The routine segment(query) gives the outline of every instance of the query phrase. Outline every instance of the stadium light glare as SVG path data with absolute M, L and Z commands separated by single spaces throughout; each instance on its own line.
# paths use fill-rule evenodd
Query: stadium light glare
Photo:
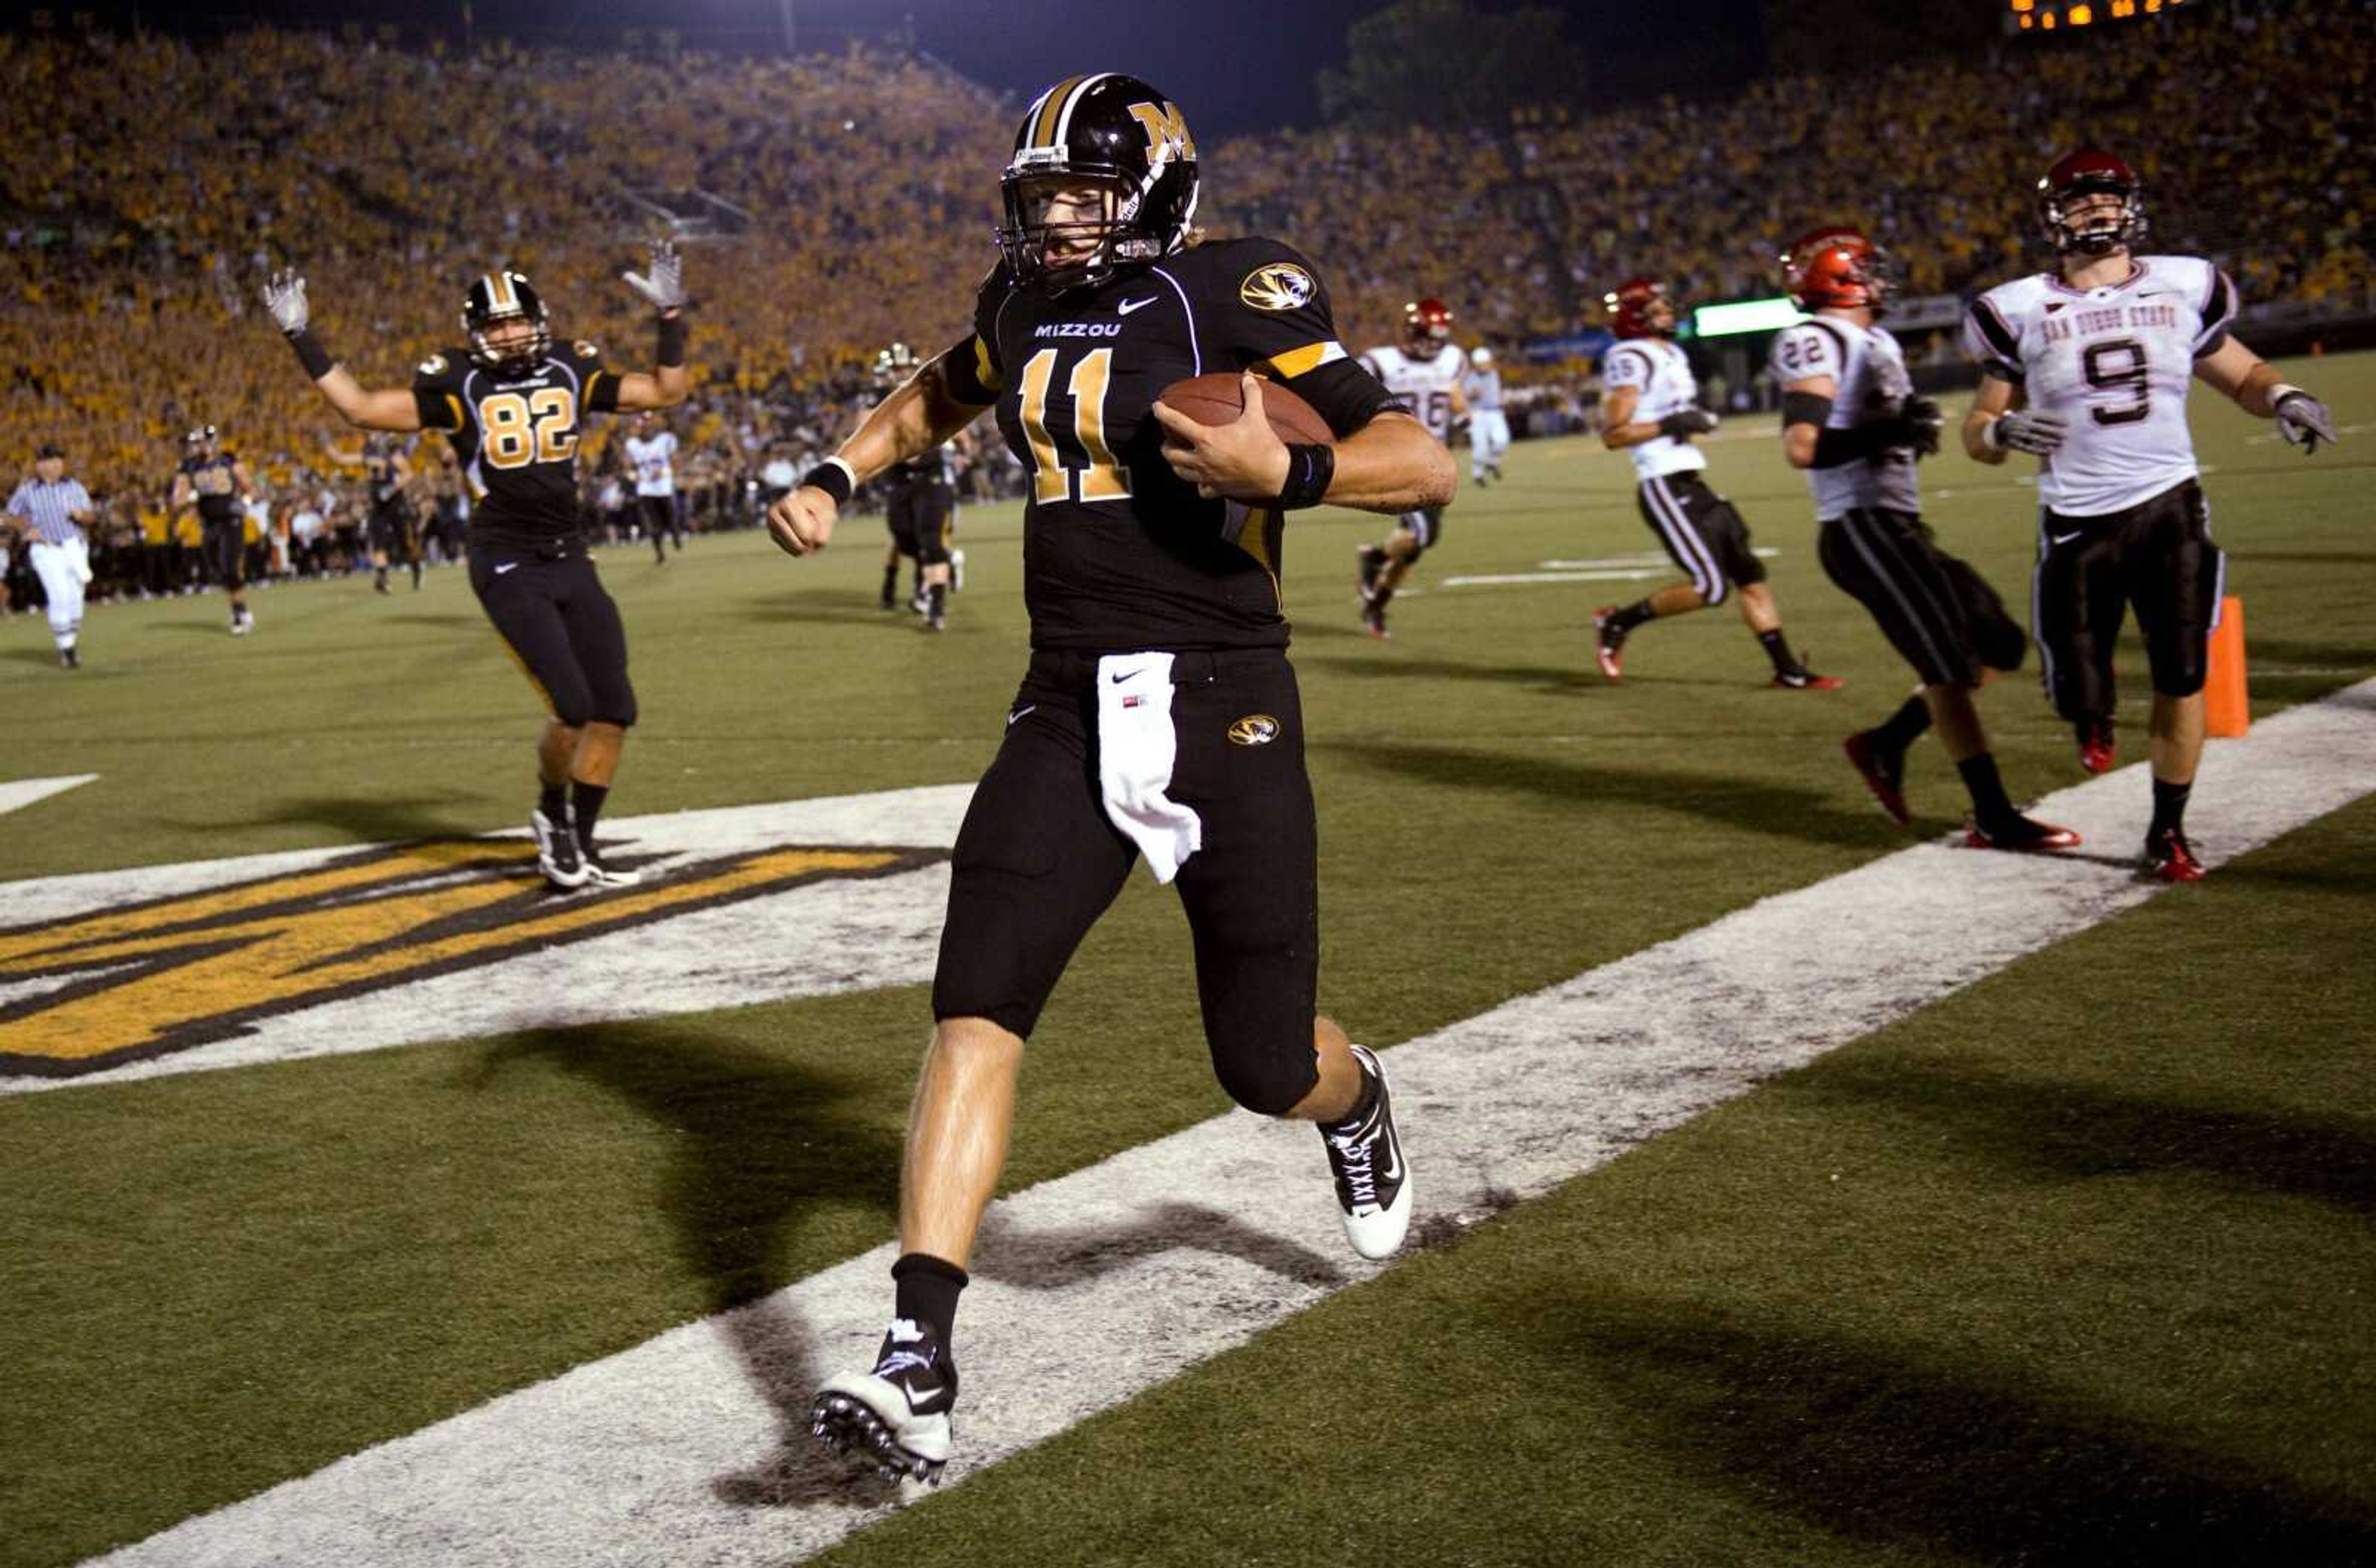
M 2085 4 L 2072 6 L 2066 13 L 2068 20 L 2072 26 L 2082 27 L 2091 24 L 2094 19 L 2092 6 Z
M 1803 319 L 1802 314 L 1791 301 L 1782 297 L 1696 307 L 1692 315 L 1694 334 L 1703 339 L 1753 332 L 1780 330 Z

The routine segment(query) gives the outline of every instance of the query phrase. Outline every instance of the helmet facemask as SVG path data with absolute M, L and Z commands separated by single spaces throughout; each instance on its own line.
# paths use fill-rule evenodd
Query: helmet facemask
M 2105 176 L 2084 177 L 2068 188 L 2040 196 L 2041 220 L 2059 254 L 2107 255 L 2115 250 L 2130 248 L 2144 236 L 2146 226 L 2141 194 L 2136 187 Z M 2107 196 L 2118 197 L 2117 205 L 2090 199 Z
M 1011 274 L 1021 283 L 1037 282 L 1053 294 L 1103 282 L 1123 265 L 1158 259 L 1170 249 L 1166 240 L 1151 234 L 1138 221 L 1141 196 L 1119 172 L 1091 172 L 1068 169 L 1010 171 L 1001 182 L 1007 225 L 998 231 L 998 243 Z M 1071 217 L 1054 223 L 1046 220 L 1061 195 L 1094 194 L 1096 217 Z M 1073 213 L 1082 211 L 1083 203 L 1063 203 Z
M 517 377 L 529 374 L 543 361 L 551 349 L 552 338 L 546 311 L 540 295 L 522 275 L 516 272 L 501 272 L 478 279 L 467 293 L 460 322 L 472 348 L 474 362 L 502 377 Z M 493 340 L 495 329 L 511 321 L 524 321 L 532 328 L 530 336 L 500 349 Z

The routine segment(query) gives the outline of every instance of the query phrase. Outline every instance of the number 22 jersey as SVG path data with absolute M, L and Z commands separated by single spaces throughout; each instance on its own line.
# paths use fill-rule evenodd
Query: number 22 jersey
M 2029 407 L 2063 415 L 2071 422 L 2062 446 L 2041 459 L 2038 485 L 2042 503 L 2059 515 L 2086 517 L 2125 510 L 2197 475 L 2185 408 L 2195 362 L 2221 347 L 2237 312 L 2237 293 L 2225 273 L 2198 257 L 2139 257 L 2124 281 L 2085 291 L 2073 289 L 2054 274 L 2041 273 L 1999 285 L 1978 298 L 1966 317 L 1966 345 L 1985 374 L 2022 386 Z
M 576 540 L 582 529 L 575 458 L 585 412 L 615 411 L 620 377 L 603 365 L 599 349 L 588 341 L 553 348 L 524 374 L 499 376 L 461 350 L 435 355 L 419 366 L 412 387 L 422 427 L 447 433 L 473 498 L 469 529 L 474 540 L 532 548 Z

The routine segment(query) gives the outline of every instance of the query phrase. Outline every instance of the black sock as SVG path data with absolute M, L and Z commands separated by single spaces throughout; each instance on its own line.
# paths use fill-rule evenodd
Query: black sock
M 551 822 L 557 825 L 563 823 L 567 804 L 566 786 L 560 784 L 541 784 L 538 809 Z
M 387 567 L 383 566 L 375 568 L 375 587 L 384 588 L 386 585 L 387 579 Z
M 1355 1103 L 1340 1119 L 1320 1124 L 1327 1131 L 1349 1131 L 1357 1128 L 1369 1116 L 1375 1106 L 1379 1096 L 1380 1080 L 1356 1059 L 1356 1067 L 1360 1069 L 1361 1086 Z
M 882 591 L 882 599 L 886 602 L 891 601 L 896 596 L 898 575 L 897 564 L 885 568 Z
M 1886 746 L 1900 751 L 1906 750 L 1931 727 L 1932 719 L 1927 702 L 1919 695 L 1908 698 L 1890 718 L 1870 732 Z
M 417 558 L 410 563 L 410 572 L 411 586 L 416 590 L 420 588 L 422 578 L 423 564 Z
M 651 537 L 655 547 L 656 560 L 664 561 L 666 556 L 666 542 L 664 535 L 659 533 L 656 533 Z
M 914 1322 L 930 1332 L 945 1353 L 953 1349 L 953 1322 L 960 1292 L 969 1281 L 966 1270 L 931 1254 L 911 1252 L 897 1259 L 891 1271 L 895 1285 L 895 1315 Z
M 2172 784 L 2156 778 L 2153 781 L 2154 812 L 2149 836 L 2157 836 L 2166 830 L 2182 833 L 2184 811 L 2191 794 L 2192 783 Z
M 571 802 L 576 832 L 581 845 L 588 849 L 593 845 L 595 826 L 609 791 L 608 787 L 591 784 L 581 780 L 573 780 L 571 786 Z
M 1767 653 L 1777 675 L 1790 675 L 1801 672 L 1802 668 L 1788 647 L 1781 631 L 1778 627 L 1774 630 L 1757 634 L 1758 640 Z
M 1656 618 L 1656 614 L 1648 600 L 1645 599 L 1614 611 L 1608 618 L 1607 624 L 1620 633 L 1629 632 L 1637 626 Z
M 1983 752 L 1958 763 L 1957 766 L 1972 800 L 1978 822 L 1984 827 L 2002 823 L 2017 814 L 2003 787 L 1992 754 Z
M 929 617 L 937 621 L 944 616 L 946 591 L 945 585 L 933 584 L 927 589 Z

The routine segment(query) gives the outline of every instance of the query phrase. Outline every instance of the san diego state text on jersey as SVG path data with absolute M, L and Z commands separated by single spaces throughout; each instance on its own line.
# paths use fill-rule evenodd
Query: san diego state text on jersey
M 1035 647 L 1108 650 L 1281 646 L 1289 639 L 1277 582 L 1280 531 L 1278 514 L 1202 498 L 1161 457 L 1162 429 L 1149 411 L 1161 389 L 1176 380 L 1212 372 L 1264 367 L 1292 386 L 1342 435 L 1396 404 L 1382 386 L 1352 362 L 1337 340 L 1326 293 L 1307 262 L 1288 245 L 1246 239 L 1204 244 L 1061 295 L 1014 287 L 1002 270 L 986 281 L 978 298 L 975 337 L 946 356 L 957 397 L 995 407 L 1002 434 L 1032 475 L 1025 539 L 1026 594 Z
M 582 340 L 549 353 L 524 375 L 502 375 L 476 363 L 464 350 L 434 356 L 419 367 L 413 387 L 422 426 L 448 432 L 475 500 L 470 521 L 473 535 L 529 545 L 574 537 L 581 528 L 575 464 L 584 413 L 616 410 L 620 377 L 603 366 L 597 346 Z

